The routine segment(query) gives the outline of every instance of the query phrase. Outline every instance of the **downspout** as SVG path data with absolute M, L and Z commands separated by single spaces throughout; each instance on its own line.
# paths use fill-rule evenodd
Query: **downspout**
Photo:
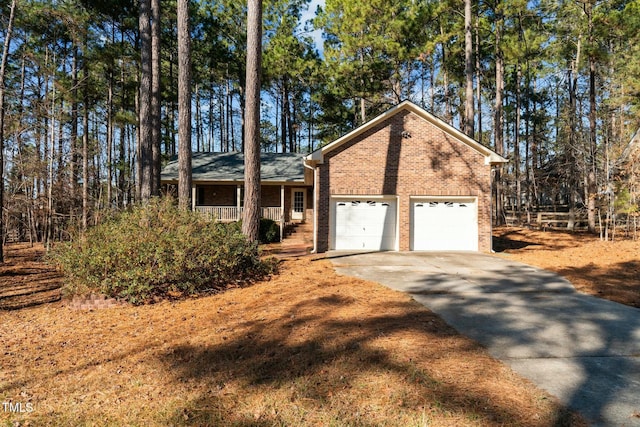
M 490 215 L 489 219 L 490 225 L 490 253 L 495 253 L 495 250 L 493 248 L 493 201 L 492 199 L 493 195 L 494 185 L 496 166 L 490 164 L 490 193 L 489 191 L 490 196 L 489 203 Z
M 311 170 L 313 174 L 313 193 L 314 197 L 313 204 L 313 248 L 311 253 L 317 253 L 317 216 L 318 204 L 317 183 L 316 172 L 317 168 L 308 165 L 306 159 L 303 160 L 303 165 L 307 168 Z

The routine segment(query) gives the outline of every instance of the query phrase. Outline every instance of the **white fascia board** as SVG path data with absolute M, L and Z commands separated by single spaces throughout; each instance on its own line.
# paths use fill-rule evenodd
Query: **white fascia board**
M 408 110 L 427 121 L 431 123 L 446 133 L 457 139 L 476 151 L 485 156 L 485 164 L 490 165 L 509 162 L 509 161 L 462 132 L 413 103 L 407 100 L 390 109 L 373 119 L 314 152 L 305 157 L 305 162 L 319 164 L 323 163 L 324 155 L 328 152 L 339 147 L 350 140 L 403 110 Z

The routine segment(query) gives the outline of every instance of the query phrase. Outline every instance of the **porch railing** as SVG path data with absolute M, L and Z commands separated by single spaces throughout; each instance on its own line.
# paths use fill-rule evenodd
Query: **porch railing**
M 205 215 L 208 219 L 214 219 L 220 222 L 233 222 L 239 220 L 241 217 L 242 211 L 241 207 L 239 212 L 238 207 L 232 206 L 196 206 L 196 211 L 200 213 Z
M 196 211 L 205 215 L 209 218 L 221 222 L 232 222 L 237 221 L 242 218 L 242 214 L 243 208 L 239 208 L 235 206 L 196 206 Z M 261 217 L 278 222 L 282 221 L 282 211 L 281 207 L 261 207 Z
M 262 207 L 261 210 L 261 217 L 264 218 L 275 221 L 275 222 L 279 222 L 283 219 L 282 216 L 282 209 L 279 207 Z

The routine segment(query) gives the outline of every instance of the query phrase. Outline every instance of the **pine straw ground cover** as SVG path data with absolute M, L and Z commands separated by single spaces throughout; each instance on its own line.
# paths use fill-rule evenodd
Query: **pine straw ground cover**
M 640 307 L 640 240 L 618 238 L 614 241 L 602 241 L 596 236 L 585 233 L 574 233 L 557 230 L 548 232 L 514 227 L 501 227 L 494 230 L 494 248 L 505 257 L 556 272 L 571 281 L 578 291 L 631 306 Z
M 480 346 L 454 332 L 442 320 L 405 295 L 372 283 L 336 275 L 328 260 L 285 260 L 278 276 L 246 288 L 239 288 L 214 296 L 136 307 L 131 306 L 92 311 L 72 310 L 59 303 L 0 313 L 0 402 L 20 403 L 33 411 L 20 414 L 0 411 L 0 425 L 115 425 L 165 426 L 169 425 L 304 426 L 344 425 L 437 426 L 536 426 L 585 425 L 578 417 L 566 412 L 556 401 L 492 358 Z
M 15 309 L 59 300 L 61 296 L 60 288 L 62 283 L 62 277 L 53 266 L 45 264 L 42 260 L 45 252 L 42 244 L 31 245 L 27 243 L 5 245 L 5 262 L 0 265 L 0 309 Z

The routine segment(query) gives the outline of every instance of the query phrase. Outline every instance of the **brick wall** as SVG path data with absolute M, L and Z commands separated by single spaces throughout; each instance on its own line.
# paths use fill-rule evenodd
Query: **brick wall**
M 261 185 L 261 207 L 281 207 L 281 187 L 272 185 Z M 285 201 L 286 199 L 286 192 L 289 188 L 285 188 Z
M 410 196 L 475 196 L 478 202 L 479 251 L 491 251 L 490 186 L 490 166 L 484 164 L 484 156 L 415 114 L 405 110 L 398 113 L 325 155 L 324 164 L 319 165 L 319 198 L 316 204 L 318 208 L 318 251 L 323 252 L 329 249 L 330 217 L 330 196 L 335 195 L 397 195 L 399 207 L 399 250 L 409 250 L 410 232 Z M 403 138 L 403 132 L 408 133 L 411 137 Z
M 203 196 L 202 205 L 209 206 L 236 206 L 236 197 L 237 185 L 198 185 L 198 191 L 204 191 Z M 199 190 L 201 188 L 204 190 Z

